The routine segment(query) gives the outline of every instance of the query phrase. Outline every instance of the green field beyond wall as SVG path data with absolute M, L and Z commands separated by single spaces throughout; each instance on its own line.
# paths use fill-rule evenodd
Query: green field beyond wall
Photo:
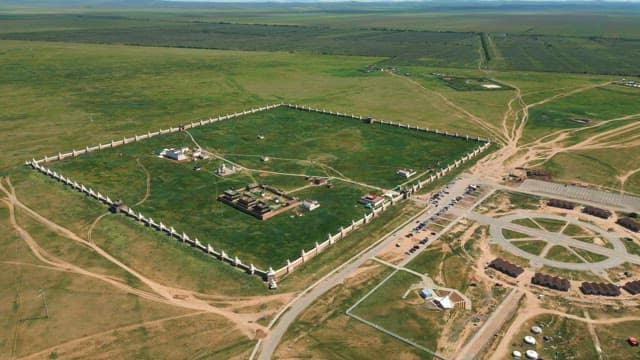
M 358 203 L 359 197 L 370 192 L 382 194 L 408 180 L 395 174 L 400 168 L 413 168 L 417 173 L 411 181 L 422 179 L 478 147 L 480 143 L 475 141 L 325 115 L 284 108 L 278 108 L 177 133 L 165 135 L 51 164 L 51 168 L 114 199 L 121 199 L 135 210 L 200 240 L 241 259 L 244 263 L 251 262 L 260 267 L 281 266 L 300 255 L 302 249 L 309 249 L 326 238 L 370 210 Z M 228 189 L 241 187 L 251 183 L 265 184 L 288 191 L 302 200 L 318 200 L 322 206 L 312 212 L 291 210 L 265 221 L 254 218 L 216 200 L 218 195 Z M 156 152 L 163 148 L 195 147 L 194 142 L 217 156 L 206 160 L 179 162 L 156 156 Z M 221 158 L 238 164 L 247 169 L 223 178 L 214 174 L 222 162 Z M 330 177 L 333 187 L 311 186 L 305 176 Z M 268 162 L 260 160 L 264 155 L 270 157 Z M 199 171 L 194 171 L 195 164 L 201 167 Z

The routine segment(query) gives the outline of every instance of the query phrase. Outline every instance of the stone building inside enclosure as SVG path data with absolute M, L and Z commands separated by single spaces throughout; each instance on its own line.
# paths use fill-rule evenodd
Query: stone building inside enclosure
M 293 208 L 300 204 L 300 199 L 290 195 L 283 191 L 264 184 L 250 184 L 242 188 L 225 190 L 222 194 L 218 196 L 218 200 L 235 208 L 243 212 L 251 215 L 261 220 L 266 220 Z

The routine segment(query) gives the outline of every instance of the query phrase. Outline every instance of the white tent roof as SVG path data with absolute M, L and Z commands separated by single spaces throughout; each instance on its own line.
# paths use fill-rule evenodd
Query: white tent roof
M 439 305 L 441 308 L 446 309 L 450 309 L 454 308 L 454 306 L 449 297 L 449 295 L 439 298 L 435 296 L 434 300 L 438 306 Z

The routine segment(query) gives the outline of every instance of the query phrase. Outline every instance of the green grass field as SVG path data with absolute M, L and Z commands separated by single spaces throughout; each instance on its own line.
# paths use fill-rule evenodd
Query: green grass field
M 584 323 L 577 321 L 550 315 L 540 315 L 526 322 L 518 333 L 512 339 L 506 340 L 518 345 L 513 348 L 522 352 L 528 349 L 533 349 L 546 359 L 578 359 L 597 358 L 597 354 L 588 331 L 587 327 Z M 535 346 L 529 346 L 524 344 L 523 339 L 525 335 L 532 335 L 536 337 L 537 343 Z M 533 335 L 530 330 L 531 326 L 541 324 L 544 326 L 542 335 Z M 553 339 L 546 343 L 541 336 L 549 336 Z
M 523 241 L 516 241 L 512 242 L 512 244 L 525 251 L 532 254 L 536 255 L 540 255 L 542 251 L 546 246 L 548 244 L 544 241 L 538 240 L 525 240 Z
M 589 262 L 593 263 L 602 261 L 607 259 L 607 256 L 602 255 L 581 249 L 576 248 L 572 248 L 572 249 L 588 262 Z
M 567 222 L 560 220 L 544 218 L 534 218 L 533 220 L 539 225 L 543 227 L 543 229 L 549 232 L 560 232 L 567 223 Z
M 382 193 L 376 187 L 392 188 L 407 180 L 394 174 L 399 168 L 410 167 L 422 173 L 442 167 L 477 146 L 477 142 L 402 129 L 365 124 L 361 121 L 341 119 L 326 115 L 282 108 L 193 129 L 189 132 L 202 148 L 251 169 L 221 179 L 213 173 L 220 163 L 217 159 L 200 161 L 201 171 L 193 171 L 193 163 L 179 163 L 154 155 L 159 148 L 195 146 L 186 133 L 167 134 L 141 142 L 50 164 L 53 169 L 126 203 L 147 216 L 175 227 L 179 231 L 187 231 L 190 235 L 262 268 L 279 267 L 299 256 L 302 249 L 310 250 L 316 242 L 323 242 L 329 233 L 336 234 L 341 226 L 346 226 L 369 210 L 358 203 L 359 197 L 369 192 Z M 292 210 L 265 221 L 260 221 L 216 200 L 223 191 L 244 186 L 251 183 L 262 183 L 289 191 L 297 189 L 293 194 L 303 200 L 318 200 L 321 205 L 319 209 L 299 217 Z M 323 186 L 309 187 L 305 175 L 336 177 L 330 190 Z M 147 171 L 150 184 L 148 198 L 138 206 L 134 205 L 146 197 Z M 261 155 L 268 155 L 272 161 L 260 162 Z
M 565 235 L 570 236 L 588 236 L 592 234 L 592 232 L 572 223 L 569 223 L 565 228 L 562 233 Z
M 611 120 L 625 115 L 640 113 L 640 90 L 614 85 L 587 90 L 578 94 L 565 97 L 542 105 L 531 110 L 530 119 L 527 123 L 526 140 L 534 140 L 554 130 L 571 128 L 576 129 L 584 128 L 595 125 L 605 120 Z M 608 128 L 604 126 L 592 131 L 586 130 L 577 132 L 569 139 L 568 143 L 575 144 L 594 132 L 602 132 Z M 614 122 L 611 126 L 618 125 Z M 610 106 L 613 102 L 616 106 Z M 619 125 L 625 124 L 621 122 Z
M 561 130 L 571 130 L 557 145 L 580 145 L 559 153 L 547 152 L 527 165 L 550 170 L 558 181 L 582 181 L 606 188 L 640 194 L 640 171 L 623 182 L 619 179 L 637 168 L 639 157 L 637 118 L 608 120 L 640 113 L 638 90 L 610 85 L 561 96 L 576 89 L 640 75 L 636 59 L 640 53 L 640 6 L 633 4 L 481 4 L 455 3 L 223 4 L 132 1 L 31 0 L 0 3 L 0 152 L 0 176 L 10 177 L 20 200 L 46 218 L 91 241 L 139 273 L 163 285 L 195 293 L 211 304 L 239 301 L 257 302 L 269 293 L 264 283 L 181 243 L 119 215 L 107 215 L 103 205 L 23 166 L 23 161 L 129 136 L 271 103 L 290 102 L 471 135 L 499 138 L 513 126 L 513 110 L 521 118 L 524 106 L 533 105 L 519 146 Z M 394 174 L 399 167 L 414 167 L 420 173 L 445 165 L 471 149 L 466 142 L 312 114 L 301 115 L 279 110 L 191 131 L 203 147 L 255 170 L 220 179 L 211 174 L 220 160 L 201 161 L 202 171 L 194 172 L 190 163 L 177 164 L 153 155 L 159 147 L 192 145 L 185 133 L 165 136 L 51 165 L 60 171 L 130 205 L 146 200 L 133 208 L 256 265 L 277 267 L 367 211 L 355 200 L 374 187 L 390 188 L 403 181 Z M 89 278 L 44 267 L 11 224 L 7 207 L 0 206 L 1 299 L 7 304 L 0 334 L 0 352 L 8 358 L 25 357 L 44 348 L 49 358 L 136 357 L 247 358 L 255 341 L 218 314 L 171 319 L 186 310 L 144 299 Z M 369 359 L 374 352 L 411 360 L 429 356 L 344 315 L 344 310 L 391 270 L 369 263 L 372 270 L 360 272 L 317 300 L 292 327 L 276 358 Z M 470 286 L 468 254 L 482 254 L 475 237 L 462 248 L 452 242 L 462 234 L 443 239 L 452 249 L 423 251 L 408 267 L 437 276 L 436 281 L 464 290 L 473 298 L 474 311 L 453 313 L 450 337 L 460 336 L 461 324 L 483 319 L 504 294 L 492 286 Z M 263 223 L 214 200 L 221 191 L 257 180 L 292 191 L 307 185 L 303 177 L 268 172 L 335 176 L 334 188 L 303 188 L 295 195 L 321 201 L 320 209 L 291 219 L 291 211 Z M 402 202 L 279 282 L 278 295 L 285 301 L 420 211 L 414 202 Z M 362 305 L 366 316 L 427 345 L 433 346 L 444 321 L 415 304 L 398 299 L 415 278 L 402 272 Z M 18 211 L 16 220 L 50 255 L 144 291 L 154 292 L 128 272 Z M 540 350 L 546 357 L 595 358 L 585 328 L 549 320 L 562 339 L 553 343 L 560 351 Z M 506 203 L 507 209 L 538 209 L 539 198 L 500 192 L 483 205 Z M 597 329 L 608 358 L 630 358 L 627 351 L 618 352 L 620 333 Z M 579 280 L 605 281 L 594 274 L 543 267 L 540 271 Z M 51 318 L 32 319 L 43 314 L 38 288 L 46 288 Z M 497 256 L 528 267 L 528 262 L 491 245 Z M 509 91 L 485 91 L 479 78 L 511 87 Z M 430 74 L 447 73 L 460 80 L 448 85 Z M 581 142 L 608 131 L 612 133 L 594 144 Z M 565 260 L 574 254 L 555 250 L 550 255 Z M 430 187 L 429 191 L 456 176 L 455 172 Z M 263 314 L 256 321 L 265 324 L 274 314 Z M 640 253 L 640 245 L 626 244 L 631 253 Z M 575 236 L 583 233 L 569 226 L 564 233 Z M 370 64 L 386 71 L 362 72 Z M 263 154 L 273 158 L 267 164 L 258 160 Z M 151 191 L 146 198 L 147 173 Z
M 384 284 L 354 309 L 353 313 L 386 329 L 413 340 L 429 349 L 436 350 L 438 336 L 447 315 L 442 311 L 427 307 L 421 299 L 417 301 L 418 296 L 416 292 L 411 293 L 405 300 L 401 298 L 411 285 L 421 280 L 416 276 L 406 272 L 400 271 L 394 275 Z
M 626 340 L 629 336 L 636 336 L 631 334 L 637 333 L 640 323 L 637 321 L 630 321 L 607 325 L 602 325 L 595 328 L 601 343 L 603 351 L 609 359 L 615 360 L 632 359 L 640 359 L 640 353 L 636 347 L 629 346 Z
M 522 219 L 517 219 L 513 221 L 514 224 L 518 224 L 519 225 L 528 227 L 536 229 L 540 229 L 540 226 L 530 218 L 520 218 Z
M 503 229 L 502 232 L 506 239 L 514 239 L 527 238 L 531 236 L 526 234 L 525 234 L 515 231 L 508 229 Z
M 570 252 L 567 248 L 558 245 L 554 245 L 548 252 L 546 256 L 547 259 L 571 263 L 582 263 L 583 261 L 574 254 Z
M 368 5 L 354 6 L 350 4 L 291 6 L 286 4 L 267 10 L 261 4 L 241 7 L 207 4 L 174 6 L 172 10 L 129 7 L 107 6 L 102 9 L 76 7 L 63 12 L 58 8 L 49 9 L 49 19 L 30 8 L 12 8 L 0 21 L 0 37 L 7 39 L 57 41 L 223 49 L 233 50 L 296 51 L 321 54 L 373 55 L 389 57 L 393 64 L 415 64 L 475 68 L 482 58 L 493 69 L 600 73 L 637 75 L 637 67 L 625 60 L 640 51 L 636 22 L 640 14 L 638 8 L 632 5 L 605 9 L 616 14 L 614 20 L 598 13 L 603 9 L 589 7 L 576 9 L 544 7 L 530 8 L 526 5 L 503 6 L 499 9 L 482 11 L 475 7 L 469 9 L 464 5 L 441 8 L 422 4 Z M 607 27 L 593 26 L 593 22 L 600 24 L 607 23 Z

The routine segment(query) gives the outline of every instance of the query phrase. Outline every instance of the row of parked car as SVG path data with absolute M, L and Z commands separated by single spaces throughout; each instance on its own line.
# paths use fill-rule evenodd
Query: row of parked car
M 465 190 L 464 194 L 457 196 L 446 205 L 444 207 L 440 208 L 438 212 L 425 221 L 419 222 L 417 226 L 413 228 L 413 232 L 409 233 L 404 237 L 409 238 L 414 237 L 414 233 L 417 233 L 421 231 L 431 222 L 446 212 L 453 206 L 467 195 L 479 189 L 481 185 L 469 185 Z M 442 189 L 433 195 L 432 196 L 430 201 L 437 208 L 442 197 L 449 194 L 448 189 L 454 184 L 456 180 L 453 180 Z M 429 242 L 429 237 L 425 237 L 419 241 L 419 244 L 415 245 L 405 253 L 409 255 L 420 249 L 420 245 L 425 245 Z M 436 233 L 432 231 L 431 235 L 436 235 Z

